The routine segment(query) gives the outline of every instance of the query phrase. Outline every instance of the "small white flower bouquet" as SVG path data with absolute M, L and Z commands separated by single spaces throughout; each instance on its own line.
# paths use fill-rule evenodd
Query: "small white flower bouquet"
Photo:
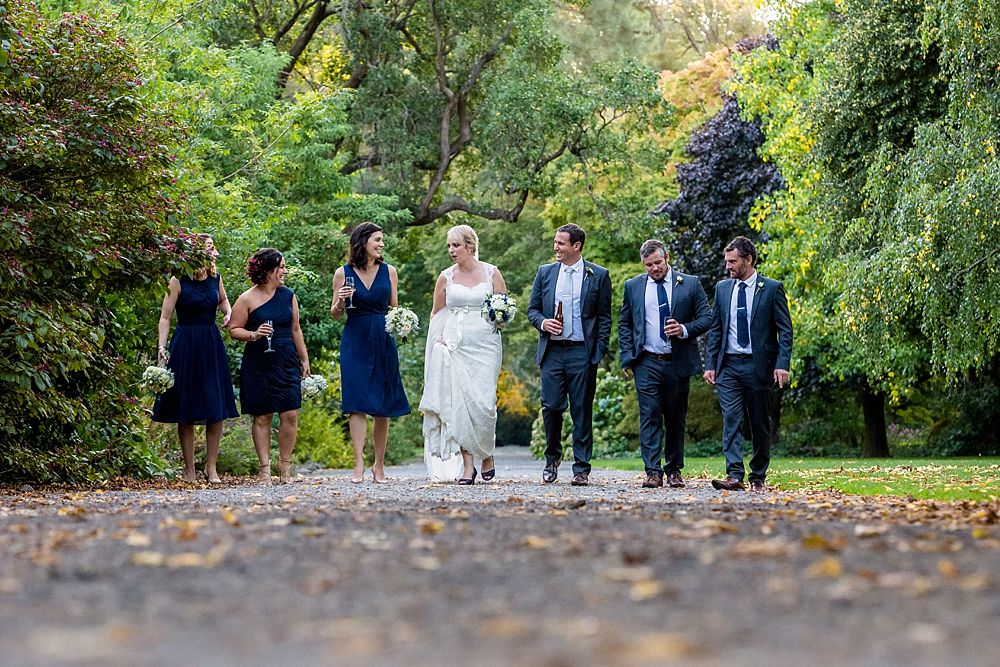
M 142 390 L 151 393 L 159 394 L 171 388 L 174 384 L 174 373 L 167 368 L 159 366 L 148 366 L 143 373 L 139 385 Z
M 503 329 L 507 327 L 514 318 L 517 312 L 517 307 L 516 300 L 508 294 L 502 293 L 487 294 L 481 308 L 481 315 L 492 327 L 494 332 L 498 333 Z
M 309 399 L 314 398 L 322 393 L 327 389 L 328 385 L 326 378 L 321 375 L 313 374 L 302 379 L 301 384 L 301 394 L 303 399 Z
M 385 331 L 394 337 L 399 339 L 405 343 L 409 337 L 413 335 L 419 331 L 419 319 L 413 311 L 404 307 L 396 307 L 389 310 L 386 316 L 386 320 Z

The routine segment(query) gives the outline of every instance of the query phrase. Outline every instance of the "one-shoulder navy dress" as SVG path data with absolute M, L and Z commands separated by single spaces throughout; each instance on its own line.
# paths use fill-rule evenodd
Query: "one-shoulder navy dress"
M 301 405 L 301 363 L 292 338 L 292 301 L 294 293 L 289 287 L 279 286 L 272 298 L 251 312 L 244 328 L 249 331 L 253 331 L 266 321 L 271 321 L 273 330 L 270 346 L 272 351 L 267 353 L 268 343 L 267 338 L 262 336 L 256 341 L 248 341 L 245 346 L 241 370 L 240 401 L 242 414 L 261 415 L 299 409 Z
M 411 410 L 401 381 L 397 348 L 394 339 L 385 330 L 385 319 L 391 294 L 391 286 L 388 265 L 381 263 L 370 288 L 366 287 L 352 267 L 344 265 L 345 276 L 352 276 L 355 280 L 355 291 L 352 298 L 354 308 L 346 309 L 347 319 L 343 332 L 340 351 L 342 398 L 342 412 L 346 414 L 357 412 L 380 417 L 396 417 L 409 414 Z
M 180 291 L 175 307 L 177 322 L 169 347 L 169 359 L 167 366 L 174 374 L 175 381 L 172 387 L 158 396 L 154 405 L 152 419 L 158 422 L 188 424 L 209 424 L 238 416 L 226 351 L 216 323 L 216 315 L 220 298 L 220 277 L 210 276 L 199 282 L 183 275 L 180 280 Z

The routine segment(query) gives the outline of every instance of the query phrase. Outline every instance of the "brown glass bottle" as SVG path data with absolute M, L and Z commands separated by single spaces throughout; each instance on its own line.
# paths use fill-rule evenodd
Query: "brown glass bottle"
M 556 320 L 562 325 L 564 321 L 563 312 L 563 304 L 560 300 L 556 305 L 556 310 L 554 318 Z

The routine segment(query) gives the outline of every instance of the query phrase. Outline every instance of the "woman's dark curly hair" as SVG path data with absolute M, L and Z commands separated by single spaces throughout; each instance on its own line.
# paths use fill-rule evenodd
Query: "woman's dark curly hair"
M 256 285 L 263 285 L 267 280 L 268 274 L 280 266 L 284 256 L 277 250 L 273 248 L 264 248 L 258 250 L 255 254 L 248 259 L 246 272 L 252 283 Z
M 357 226 L 351 233 L 349 247 L 349 264 L 352 268 L 368 269 L 368 255 L 365 247 L 371 235 L 382 230 L 380 226 L 370 222 L 364 222 Z M 378 258 L 375 263 L 381 263 L 382 259 Z

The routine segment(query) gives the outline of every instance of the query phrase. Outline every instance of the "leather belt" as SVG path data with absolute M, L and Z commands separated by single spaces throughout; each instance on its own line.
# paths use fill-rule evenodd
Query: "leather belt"
M 585 344 L 584 341 L 580 341 L 559 339 L 550 339 L 548 344 L 563 347 L 582 346 Z
M 672 353 L 653 353 L 648 351 L 644 352 L 644 356 L 657 361 L 666 362 L 672 361 Z
M 739 353 L 728 353 L 727 351 L 726 356 L 729 357 L 747 360 L 753 360 L 753 354 Z

